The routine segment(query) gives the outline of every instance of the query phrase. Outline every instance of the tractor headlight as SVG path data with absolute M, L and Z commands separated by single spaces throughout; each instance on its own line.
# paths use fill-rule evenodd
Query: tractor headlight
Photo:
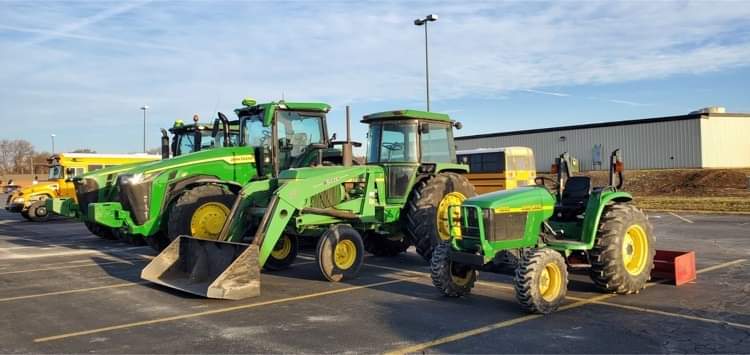
M 149 219 L 150 215 L 149 211 L 152 183 L 159 173 L 147 174 L 137 173 L 139 174 L 126 174 L 120 175 L 117 179 L 117 183 L 119 190 L 120 200 L 124 209 L 131 212 L 134 222 L 138 225 L 143 225 Z

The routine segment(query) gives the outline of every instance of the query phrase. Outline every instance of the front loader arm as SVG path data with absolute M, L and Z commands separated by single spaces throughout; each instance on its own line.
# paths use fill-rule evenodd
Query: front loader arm
M 342 188 L 343 184 L 355 181 L 366 181 L 372 178 L 376 170 L 382 172 L 379 167 L 360 167 L 304 168 L 308 169 L 314 169 L 315 175 L 287 181 L 275 191 L 265 212 L 251 244 L 259 246 L 259 263 L 262 267 L 292 219 L 303 214 L 324 215 L 332 218 L 332 222 L 358 218 L 364 208 L 364 204 L 358 204 L 359 210 L 344 210 L 336 209 L 337 205 L 346 201 L 345 195 L 341 195 L 341 199 L 329 202 L 330 206 L 323 206 L 326 208 L 313 207 L 311 201 L 318 195 L 331 189 Z M 229 242 L 236 240 L 237 236 L 230 236 Z

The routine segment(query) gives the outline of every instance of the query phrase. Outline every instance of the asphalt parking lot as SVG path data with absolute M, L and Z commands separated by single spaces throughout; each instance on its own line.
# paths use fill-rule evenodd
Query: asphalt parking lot
M 525 314 L 518 308 L 508 276 L 482 273 L 472 296 L 455 300 L 441 296 L 431 285 L 424 262 L 413 252 L 394 258 L 368 257 L 359 278 L 347 283 L 331 283 L 320 279 L 310 251 L 305 251 L 289 271 L 262 274 L 262 296 L 239 301 L 205 300 L 140 281 L 140 270 L 155 253 L 148 247 L 136 247 L 91 236 L 81 224 L 59 219 L 40 224 L 24 221 L 17 214 L 0 211 L 0 353 L 206 353 L 326 353 L 333 352 L 534 353 L 750 353 L 750 259 L 750 216 L 650 213 L 659 249 L 696 250 L 699 273 L 697 282 L 677 288 L 672 285 L 653 283 L 639 295 L 621 296 L 597 293 L 585 275 L 573 275 L 567 303 L 559 312 L 545 316 Z

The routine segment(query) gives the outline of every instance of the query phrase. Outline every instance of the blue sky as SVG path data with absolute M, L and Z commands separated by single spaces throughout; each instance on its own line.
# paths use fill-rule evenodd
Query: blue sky
M 318 1 L 261 2 L 249 1 L 85 1 L 63 2 L 37 1 L 4 1 L 0 3 L 0 99 L 1 138 L 28 138 L 39 149 L 50 149 L 49 135 L 55 132 L 57 151 L 86 147 L 102 152 L 136 152 L 142 145 L 142 104 L 149 104 L 148 138 L 150 148 L 158 145 L 158 128 L 169 126 L 177 117 L 187 120 L 196 112 L 207 122 L 219 111 L 230 113 L 247 95 L 261 101 L 281 99 L 282 92 L 288 101 L 322 101 L 332 104 L 330 131 L 343 132 L 343 105 L 352 105 L 353 117 L 393 108 L 424 108 L 424 39 L 422 29 L 414 26 L 413 19 L 431 13 L 439 14 L 439 21 L 429 26 L 432 111 L 446 112 L 465 123 L 459 135 L 680 114 L 706 106 L 721 105 L 733 112 L 750 112 L 750 3 L 746 1 L 700 2 L 461 2 L 414 1 L 410 2 Z M 364 140 L 364 126 L 354 123 L 355 139 Z

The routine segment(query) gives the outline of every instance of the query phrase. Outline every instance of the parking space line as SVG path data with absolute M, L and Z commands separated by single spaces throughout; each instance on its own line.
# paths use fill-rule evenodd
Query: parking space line
M 691 220 L 681 216 L 677 214 L 672 212 L 667 212 L 671 215 L 685 222 L 692 224 L 695 222 Z
M 0 298 L 0 302 L 4 302 L 20 300 L 36 298 L 48 296 L 61 295 L 77 293 L 86 292 L 105 289 L 118 288 L 129 287 L 149 283 L 146 281 L 142 281 L 140 282 L 134 282 L 122 283 L 110 285 L 94 287 L 52 292 L 42 293 L 20 296 L 4 298 Z
M 499 329 L 522 323 L 542 317 L 544 316 L 536 313 L 527 315 L 476 328 L 440 338 L 390 351 L 385 353 L 390 355 L 399 354 L 403 354 L 419 352 L 432 347 L 453 342 Z M 580 307 L 587 305 L 600 303 L 604 300 L 618 296 L 618 294 L 606 294 L 589 298 L 568 297 L 574 300 L 579 300 L 574 303 L 563 306 L 558 309 L 558 312 Z M 736 260 L 705 268 L 697 271 L 699 273 L 708 272 L 738 264 L 747 260 L 745 258 Z M 645 287 L 651 287 L 661 283 L 656 282 L 647 284 Z M 724 323 L 728 323 L 714 320 L 710 320 L 711 322 Z M 491 284 L 482 282 L 478 284 L 490 285 Z M 654 314 L 662 311 L 652 310 Z M 494 285 L 498 288 L 506 288 L 502 286 Z M 664 312 L 666 316 L 670 312 Z M 693 317 L 697 320 L 701 317 Z M 688 318 L 694 316 L 684 316 Z M 644 309 L 640 311 L 648 310 Z M 709 319 L 704 320 L 709 321 Z
M 408 277 L 399 279 L 343 288 L 335 290 L 326 291 L 303 295 L 236 306 L 222 308 L 200 312 L 184 314 L 173 316 L 153 319 L 93 329 L 34 339 L 34 343 L 39 343 L 105 332 L 142 326 L 186 319 L 194 318 L 204 316 L 218 314 L 264 306 L 303 300 L 364 289 L 371 288 L 408 281 Z
M 738 264 L 743 263 L 747 261 L 747 259 L 738 259 L 736 260 L 708 267 L 699 270 L 695 273 L 699 274 L 716 270 L 724 268 Z
M 127 264 L 134 265 L 134 261 L 113 261 L 111 262 L 95 263 L 80 265 L 76 265 L 56 267 L 39 268 L 35 269 L 23 270 L 0 272 L 0 275 L 18 274 L 23 273 L 44 271 L 48 271 L 66 269 L 78 268 L 98 266 L 104 265 L 117 264 Z

